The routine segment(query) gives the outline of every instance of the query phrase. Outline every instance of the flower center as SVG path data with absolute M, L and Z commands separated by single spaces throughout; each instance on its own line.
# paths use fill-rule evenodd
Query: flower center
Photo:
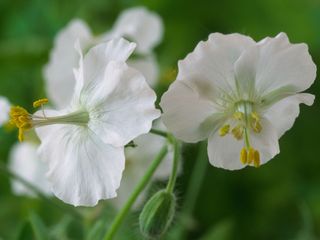
M 48 125 L 57 124 L 63 124 L 84 125 L 88 124 L 90 118 L 88 112 L 83 110 L 76 111 L 65 115 L 57 116 L 51 117 L 53 116 L 47 117 L 45 113 L 43 106 L 44 104 L 48 103 L 48 99 L 41 99 L 34 102 L 33 105 L 35 108 L 40 107 L 42 108 L 42 115 L 31 114 L 24 108 L 19 106 L 11 107 L 10 114 L 10 123 L 16 126 L 19 130 L 18 137 L 19 141 L 23 141 L 24 137 L 24 131 L 34 128 Z
M 240 101 L 234 104 L 234 112 L 231 118 L 226 122 L 228 123 L 221 127 L 218 134 L 222 137 L 226 135 L 231 132 L 235 139 L 244 141 L 244 146 L 240 153 L 240 161 L 244 164 L 254 165 L 256 167 L 260 167 L 260 156 L 259 151 L 251 147 L 250 140 L 250 130 L 252 130 L 256 133 L 260 133 L 262 129 L 261 123 L 260 121 L 260 117 L 257 112 L 254 111 L 254 106 L 253 102 L 249 101 Z

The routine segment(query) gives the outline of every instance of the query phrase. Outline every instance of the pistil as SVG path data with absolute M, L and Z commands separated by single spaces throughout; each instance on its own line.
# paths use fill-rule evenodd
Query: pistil
M 260 155 L 258 151 L 251 146 L 250 141 L 250 128 L 256 133 L 261 133 L 262 127 L 258 113 L 254 111 L 254 104 L 249 101 L 238 101 L 234 106 L 234 112 L 231 119 L 227 122 L 233 123 L 234 128 L 231 128 L 231 124 L 226 124 L 221 127 L 218 134 L 222 137 L 228 134 L 230 130 L 232 134 L 236 140 L 244 140 L 244 146 L 240 152 L 240 160 L 242 164 L 252 165 L 256 167 L 260 167 Z
M 38 115 L 34 114 L 30 114 L 27 110 L 22 107 L 18 106 L 12 107 L 10 111 L 10 123 L 16 126 L 19 130 L 18 137 L 19 141 L 23 141 L 24 137 L 24 132 L 33 128 L 49 125 L 56 124 L 67 124 L 80 125 L 82 126 L 88 124 L 90 119 L 88 111 L 82 110 L 77 111 L 64 115 L 60 116 L 48 117 L 46 116 L 44 111 L 43 104 L 48 103 L 47 99 L 41 99 L 34 102 L 33 105 L 35 107 L 41 107 L 43 116 Z

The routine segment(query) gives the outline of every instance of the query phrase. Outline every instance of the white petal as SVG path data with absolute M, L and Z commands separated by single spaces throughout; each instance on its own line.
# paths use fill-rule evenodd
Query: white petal
M 247 165 L 243 165 L 240 161 L 240 152 L 244 145 L 244 140 L 237 140 L 230 134 L 223 137 L 220 137 L 218 132 L 216 132 L 210 136 L 208 142 L 208 152 L 209 160 L 212 165 L 216 167 L 223 168 L 229 170 L 235 170 L 244 168 Z M 263 125 L 262 131 L 258 134 L 251 132 L 250 137 L 250 143 L 252 147 L 258 150 L 260 154 L 261 164 L 265 163 L 271 159 L 277 154 L 279 153 L 278 137 L 275 128 L 266 120 L 262 120 L 262 127 Z
M 160 105 L 162 107 L 163 111 L 162 119 L 167 128 L 178 138 L 187 142 L 198 142 L 208 137 L 211 131 L 213 131 L 217 123 L 220 119 L 220 114 L 216 114 L 217 111 L 213 103 L 205 99 L 195 90 L 186 85 L 183 81 L 175 81 L 170 87 L 169 89 L 162 97 Z
M 10 104 L 10 103 L 7 98 L 6 98 L 2 96 L 0 96 L 0 111 L 1 109 L 0 114 L 0 127 L 9 120 Z
M 255 97 L 256 92 L 255 88 L 255 84 L 257 64 L 259 60 L 259 49 L 258 45 L 256 45 L 248 49 L 242 53 L 238 59 L 234 64 L 235 78 L 237 82 L 239 98 L 242 99 L 251 99 Z
M 262 119 L 261 123 L 262 125 L 262 131 L 259 133 L 251 132 L 251 139 L 250 139 L 252 147 L 258 150 L 260 154 L 260 157 L 261 165 L 266 163 L 270 160 L 280 152 L 278 139 L 279 139 L 275 126 L 266 119 Z
M 278 134 L 278 139 L 288 130 L 294 125 L 295 119 L 298 117 L 300 110 L 298 105 L 302 103 L 311 106 L 314 101 L 314 95 L 303 93 L 301 94 L 297 94 L 283 99 L 275 104 L 265 111 L 264 116 L 269 119 L 269 121 L 273 124 L 276 129 Z
M 159 117 L 160 111 L 155 109 L 154 105 L 156 98 L 154 91 L 149 87 L 141 73 L 121 62 L 110 62 L 106 68 L 103 81 L 95 81 L 88 85 L 83 91 L 84 104 L 92 114 L 89 124 L 90 129 L 100 136 L 104 142 L 117 146 L 122 146 L 128 143 L 136 137 L 147 132 L 151 129 L 153 120 Z
M 52 194 L 49 184 L 45 176 L 45 172 L 47 171 L 47 167 L 41 160 L 37 154 L 37 149 L 38 145 L 33 143 L 25 142 L 21 143 L 18 143 L 13 146 L 10 153 L 9 160 L 9 166 L 10 170 L 30 183 L 43 193 L 43 194 L 50 195 Z M 20 182 L 16 180 L 12 180 L 12 189 L 15 194 L 20 195 L 35 196 L 35 193 Z
M 114 61 L 125 62 L 135 49 L 136 45 L 135 43 L 132 43 L 122 38 L 118 39 L 114 39 L 104 43 L 97 45 L 90 49 L 84 57 L 83 62 L 83 68 L 84 80 L 86 84 L 94 80 L 98 77 L 103 75 L 106 67 L 110 61 Z
M 150 55 L 145 57 L 129 60 L 127 61 L 128 65 L 136 69 L 142 73 L 146 79 L 149 85 L 153 87 L 156 86 L 157 82 L 158 82 L 159 72 L 158 64 L 155 57 L 156 56 Z
M 42 143 L 39 149 L 42 158 L 47 162 L 49 170 L 47 176 L 52 186 L 52 190 L 56 196 L 65 202 L 77 206 L 93 206 L 97 204 L 99 200 L 103 199 L 114 198 L 120 183 L 122 172 L 124 168 L 124 152 L 123 148 L 117 148 L 102 142 L 99 137 L 85 127 L 80 127 L 69 125 L 55 125 L 60 127 L 55 128 L 53 132 L 48 132 L 47 136 L 41 139 Z
M 274 38 L 264 42 L 259 45 L 260 51 L 256 69 L 256 85 L 259 91 L 266 94 L 276 89 L 286 86 L 293 86 L 296 93 L 297 92 L 303 91 L 311 86 L 315 79 L 316 75 L 316 67 L 308 51 L 308 48 L 306 44 L 291 44 L 285 33 L 281 33 Z
M 178 63 L 179 71 L 177 79 L 187 79 L 191 76 L 195 76 L 203 81 L 208 81 L 207 85 L 214 89 L 223 90 L 229 94 L 235 91 L 236 88 L 234 76 L 233 67 L 234 62 L 238 59 L 242 52 L 256 44 L 251 38 L 238 34 L 233 34 L 225 35 L 218 33 L 214 33 L 209 36 L 209 40 L 204 42 L 200 42 L 192 53 L 188 54 L 186 58 Z
M 54 43 L 54 47 L 50 54 L 50 58 L 49 62 L 45 67 L 43 72 L 46 82 L 46 90 L 49 98 L 57 108 L 62 108 L 66 106 L 70 103 L 71 98 L 75 83 L 73 72 L 73 68 L 77 67 L 79 57 L 77 53 L 74 48 L 74 45 L 77 39 L 79 40 L 82 47 L 84 50 L 89 45 L 93 38 L 90 31 L 89 27 L 81 20 L 77 19 L 70 22 L 63 30 L 59 32 L 56 38 Z
M 244 144 L 242 140 L 238 141 L 230 134 L 225 135 L 227 136 L 221 137 L 217 131 L 213 134 L 211 134 L 208 140 L 208 144 L 207 149 L 210 163 L 215 167 L 222 168 L 230 170 L 234 170 L 241 169 L 245 167 L 240 161 L 240 152 Z
M 112 30 L 107 36 L 110 37 L 110 35 L 113 37 L 127 37 L 131 40 L 137 43 L 137 52 L 144 54 L 148 53 L 161 41 L 163 34 L 163 24 L 161 19 L 157 13 L 151 12 L 146 9 L 142 7 L 136 7 L 123 11 L 117 20 Z

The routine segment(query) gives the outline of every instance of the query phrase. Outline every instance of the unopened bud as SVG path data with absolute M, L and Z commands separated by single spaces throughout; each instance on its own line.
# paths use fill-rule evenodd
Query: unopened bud
M 161 190 L 151 197 L 151 199 L 147 202 L 142 211 L 139 218 L 140 225 L 140 229 L 142 233 L 145 237 L 153 239 L 161 237 L 167 230 L 171 223 L 173 219 L 175 212 L 175 196 L 171 193 L 166 192 L 165 190 Z

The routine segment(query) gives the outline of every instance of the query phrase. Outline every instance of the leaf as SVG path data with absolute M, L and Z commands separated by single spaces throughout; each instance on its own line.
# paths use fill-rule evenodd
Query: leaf
M 42 221 L 39 216 L 34 213 L 31 213 L 29 218 L 30 224 L 31 226 L 36 240 L 45 240 L 49 239 L 48 230 Z

